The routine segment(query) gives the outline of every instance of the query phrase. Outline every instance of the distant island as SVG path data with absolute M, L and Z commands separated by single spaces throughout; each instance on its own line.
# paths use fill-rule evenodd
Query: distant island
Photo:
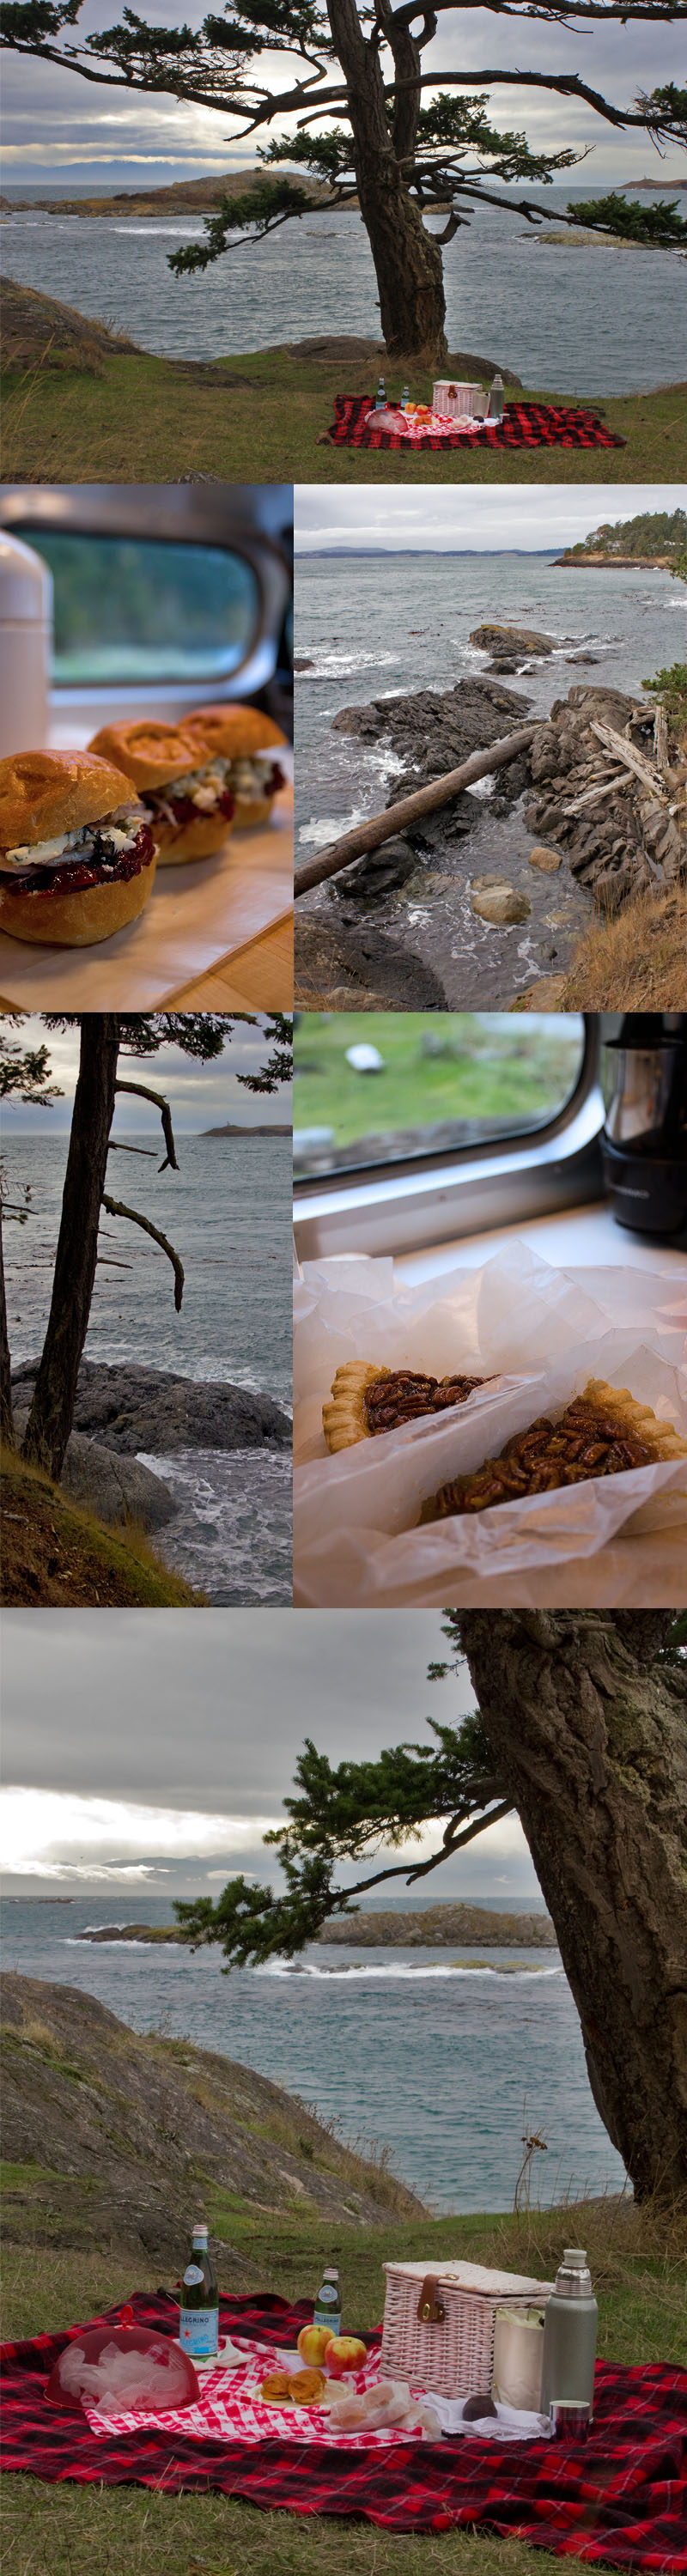
M 556 1933 L 549 1915 L 538 1913 L 498 1913 L 459 1902 L 448 1901 L 419 1910 L 377 1912 L 361 1908 L 349 1916 L 336 1917 L 324 1925 L 317 1936 L 318 1943 L 363 1947 L 446 1947 L 458 1940 L 470 1946 L 557 1948 Z M 178 1925 L 151 1926 L 135 1921 L 129 1924 L 87 1928 L 75 1936 L 79 1941 L 94 1944 L 120 1942 L 183 1945 L 184 1936 Z M 201 1933 L 195 1946 L 202 1946 L 205 1936 Z
M 112 194 L 45 199 L 38 196 L 25 199 L 26 208 L 55 214 L 122 219 L 123 212 L 130 216 L 215 214 L 225 198 L 247 193 L 265 180 L 261 167 L 252 166 L 238 171 L 170 183 L 157 183 L 140 190 L 123 189 Z M 325 183 L 304 179 L 300 173 L 292 172 L 292 183 L 327 205 L 332 193 Z M 17 214 L 17 200 L 0 196 L 0 212 Z
M 229 1122 L 221 1126 L 214 1127 L 206 1131 L 201 1131 L 201 1135 L 205 1137 L 239 1136 L 248 1138 L 282 1136 L 291 1136 L 292 1132 L 291 1124 L 271 1124 L 267 1122 L 250 1126 Z
M 564 568 L 611 567 L 621 564 L 628 568 L 673 570 L 678 561 L 687 557 L 687 513 L 679 507 L 673 511 L 645 512 L 614 523 L 602 523 L 583 540 L 566 549 L 556 563 Z

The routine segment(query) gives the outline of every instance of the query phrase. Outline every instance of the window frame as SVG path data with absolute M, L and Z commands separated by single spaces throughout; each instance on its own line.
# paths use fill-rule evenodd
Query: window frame
M 252 631 L 242 658 L 223 680 L 210 671 L 172 681 L 161 674 L 159 680 L 51 680 L 51 704 L 59 731 L 63 716 L 83 716 L 92 730 L 96 719 L 132 717 L 142 711 L 163 721 L 169 714 L 178 718 L 209 686 L 217 703 L 255 695 L 274 679 L 292 584 L 286 533 L 289 487 L 269 486 L 269 503 L 263 503 L 263 487 L 223 485 L 221 493 L 204 494 L 172 486 L 9 486 L 0 494 L 0 525 L 19 532 L 29 545 L 48 532 L 211 547 L 243 558 L 255 578 L 257 594 Z
M 307 1262 L 353 1251 L 368 1255 L 398 1255 L 466 1235 L 493 1230 L 604 1195 L 600 1142 L 605 1116 L 601 1084 L 601 1028 L 599 1014 L 584 1014 L 584 1045 L 578 1077 L 570 1097 L 556 1114 L 528 1132 L 442 1150 L 335 1175 L 294 1177 L 294 1231 L 297 1259 Z

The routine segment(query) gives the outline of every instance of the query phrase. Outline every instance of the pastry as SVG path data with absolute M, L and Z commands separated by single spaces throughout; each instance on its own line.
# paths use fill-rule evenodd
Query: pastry
M 442 1412 L 464 1402 L 475 1388 L 485 1383 L 484 1378 L 459 1375 L 437 1379 L 431 1375 L 408 1370 L 393 1370 L 370 1363 L 350 1360 L 337 1369 L 329 1401 L 323 1408 L 323 1427 L 328 1450 L 334 1452 L 391 1429 L 420 1416 Z
M 292 2372 L 276 2371 L 268 2376 L 262 2384 L 259 2394 L 264 2402 L 282 2407 L 291 2406 L 317 2406 L 321 2401 L 327 2386 L 325 2373 L 313 2367 Z
M 634 1399 L 629 1391 L 591 1379 L 580 1396 L 575 1397 L 556 1421 L 544 1415 L 524 1430 L 511 1436 L 497 1457 L 488 1459 L 480 1469 L 450 1481 L 422 1505 L 421 1522 L 487 1509 L 495 1505 L 542 1492 L 687 1455 L 687 1443 L 672 1426 L 660 1422 L 651 1408 Z

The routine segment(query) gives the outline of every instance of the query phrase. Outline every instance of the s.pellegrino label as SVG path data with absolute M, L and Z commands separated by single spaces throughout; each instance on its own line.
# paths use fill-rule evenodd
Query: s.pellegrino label
M 334 2335 L 340 2335 L 342 2315 L 338 2270 L 332 2268 L 325 2271 L 315 2303 L 313 2321 L 315 2325 L 329 2327 Z
M 218 2353 L 219 2301 L 218 2287 L 208 2248 L 207 2226 L 194 2227 L 191 2253 L 182 2278 L 180 2304 L 179 2336 L 180 2344 L 192 2360 L 214 2358 Z

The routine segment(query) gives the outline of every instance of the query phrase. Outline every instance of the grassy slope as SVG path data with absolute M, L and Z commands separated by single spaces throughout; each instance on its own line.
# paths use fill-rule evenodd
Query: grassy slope
M 613 918 L 601 919 L 596 915 L 576 952 L 557 1007 L 568 1010 L 687 1008 L 687 892 L 683 885 L 664 895 L 645 894 Z
M 295 1127 L 328 1126 L 340 1145 L 368 1133 L 442 1120 L 478 1117 L 508 1121 L 513 1115 L 544 1118 L 566 1095 L 577 1074 L 577 1045 L 572 1032 L 553 1040 L 534 1031 L 501 1041 L 502 1060 L 495 1060 L 484 1025 L 471 1028 L 464 1014 L 441 1014 L 447 1052 L 441 1056 L 423 1056 L 420 1045 L 428 1025 L 427 1014 L 367 1012 L 363 1034 L 366 1042 L 376 1045 L 384 1059 L 384 1071 L 362 1079 L 346 1062 L 346 1050 L 361 1035 L 357 1012 L 340 1011 L 328 1018 L 311 1011 L 300 1023 L 296 1039 Z
M 15 2477 L 4 2484 L 5 2561 L 13 2576 L 140 2576 L 294 2576 L 485 2576 L 560 2576 L 560 2560 L 510 2539 L 464 2534 L 392 2536 L 365 2524 L 267 2514 L 217 2495 L 169 2497 L 133 2488 L 102 2491 Z M 383 2231 L 326 2230 L 309 2220 L 231 2210 L 232 2249 L 221 2269 L 222 2286 L 239 2290 L 267 2287 L 287 2296 L 310 2296 L 323 2259 L 340 2260 L 347 2322 L 365 2327 L 378 2322 L 382 2305 L 380 2261 L 390 2252 L 407 2260 L 455 2253 L 550 2277 L 563 2241 L 571 2233 L 589 2247 L 600 2297 L 600 2352 L 621 2361 L 684 2357 L 684 2228 L 601 2201 L 581 2214 L 535 2213 L 531 2220 L 468 2217 L 408 2224 L 396 2220 Z M 17 2336 L 79 2320 L 140 2287 L 118 2255 L 44 2254 L 39 2231 L 32 2242 L 27 2206 L 27 2246 L 7 2256 L 5 2333 Z M 661 2250 L 672 2239 L 671 2256 Z
M 108 1528 L 91 1512 L 71 1501 L 60 1489 L 10 1451 L 2 1451 L 3 1539 L 0 1598 L 5 1606 L 204 1607 L 204 1596 L 191 1590 L 154 1552 L 144 1532 L 130 1524 L 122 1533 Z
M 583 450 L 556 448 L 481 451 L 412 457 L 317 445 L 318 437 L 332 422 L 334 392 L 370 390 L 370 361 L 342 364 L 308 362 L 279 350 L 224 359 L 207 366 L 178 365 L 149 355 L 118 355 L 105 359 L 102 374 L 87 375 L 67 367 L 12 372 L 5 381 L 3 470 L 4 480 L 125 481 L 178 480 L 183 474 L 213 474 L 227 480 L 288 480 L 331 483 L 580 482 L 664 481 L 687 471 L 687 389 L 676 385 L 651 394 L 603 399 L 607 422 L 628 440 L 625 449 Z M 426 398 L 432 389 L 429 376 L 414 383 L 415 394 Z

